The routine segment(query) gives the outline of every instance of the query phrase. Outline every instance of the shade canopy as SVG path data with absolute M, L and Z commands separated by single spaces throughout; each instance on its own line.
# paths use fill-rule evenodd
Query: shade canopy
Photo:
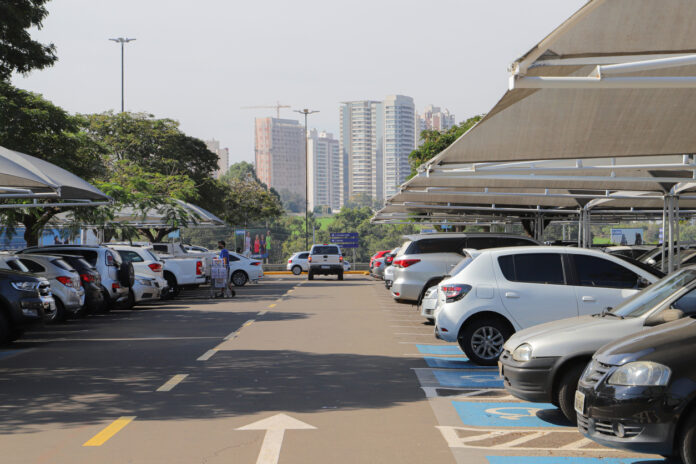
M 109 197 L 94 186 L 77 176 L 53 164 L 35 157 L 5 148 L 0 146 L 0 193 L 0 198 L 54 198 L 62 200 L 83 201 L 108 201 Z
M 135 227 L 148 228 L 155 228 L 172 227 L 171 216 L 167 213 L 173 213 L 172 208 L 153 208 L 142 213 L 130 207 L 125 207 L 116 211 L 115 215 L 114 222 Z M 189 223 L 186 227 L 215 227 L 224 226 L 226 223 L 212 213 L 198 206 L 179 200 L 174 200 L 183 211 Z

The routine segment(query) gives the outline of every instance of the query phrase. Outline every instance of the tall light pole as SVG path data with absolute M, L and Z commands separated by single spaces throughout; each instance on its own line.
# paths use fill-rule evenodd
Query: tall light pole
M 121 37 L 117 38 L 111 38 L 108 40 L 120 43 L 121 47 L 121 112 L 124 113 L 124 44 L 136 40 L 135 38 L 126 38 Z
M 302 110 L 294 110 L 294 111 L 304 115 L 305 123 L 305 145 L 306 177 L 305 188 L 306 192 L 305 201 L 305 249 L 308 250 L 308 207 L 309 203 L 308 198 L 308 179 L 309 175 L 308 164 L 308 135 L 307 118 L 309 114 L 318 113 L 318 110 L 310 110 L 306 108 Z

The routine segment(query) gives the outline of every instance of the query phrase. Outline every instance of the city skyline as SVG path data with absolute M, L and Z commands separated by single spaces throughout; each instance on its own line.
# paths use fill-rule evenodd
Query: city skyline
M 72 113 L 96 113 L 120 109 L 120 50 L 107 38 L 120 36 L 138 38 L 125 49 L 125 110 L 179 120 L 183 131 L 204 141 L 214 138 L 230 150 L 230 162 L 254 160 L 254 117 L 276 116 L 273 110 L 241 110 L 242 106 L 271 105 L 279 101 L 296 109 L 307 107 L 321 111 L 310 118 L 310 126 L 336 134 L 339 130 L 335 107 L 341 102 L 357 98 L 376 99 L 391 93 L 410 95 L 417 102 L 438 102 L 462 119 L 488 111 L 508 86 L 506 66 L 542 39 L 540 31 L 550 30 L 584 4 L 585 0 L 530 0 L 526 2 L 458 2 L 443 0 L 432 8 L 390 0 L 375 3 L 359 0 L 339 15 L 318 0 L 302 0 L 298 2 L 239 3 L 211 0 L 191 9 L 189 3 L 178 0 L 124 1 L 116 3 L 92 2 L 88 0 L 60 0 L 47 3 L 49 14 L 40 30 L 31 30 L 32 38 L 56 45 L 59 61 L 49 69 L 12 77 L 13 85 L 36 92 Z M 441 44 L 451 45 L 435 47 L 427 41 L 404 40 L 403 24 L 434 24 Z M 458 46 L 469 37 L 486 37 L 485 45 Z M 280 117 L 285 119 L 293 113 L 281 108 Z M 302 44 L 309 43 L 313 51 L 307 53 Z M 359 59 L 360 66 L 353 66 L 352 60 Z

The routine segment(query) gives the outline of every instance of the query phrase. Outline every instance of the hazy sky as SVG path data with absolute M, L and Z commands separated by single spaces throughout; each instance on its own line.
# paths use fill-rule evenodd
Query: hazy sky
M 52 0 L 43 29 L 32 34 L 39 40 L 56 44 L 59 60 L 53 68 L 14 78 L 14 85 L 39 93 L 71 112 L 89 113 L 120 109 L 120 45 L 108 41 L 108 37 L 131 36 L 138 40 L 126 45 L 126 109 L 177 119 L 186 133 L 204 139 L 215 138 L 230 149 L 230 162 L 254 159 L 254 117 L 275 115 L 275 109 L 247 110 L 241 106 L 284 104 L 321 111 L 310 117 L 310 127 L 331 131 L 338 139 L 339 103 L 344 100 L 381 99 L 390 93 L 413 96 L 418 111 L 430 103 L 451 109 L 458 121 L 489 110 L 507 89 L 507 66 L 578 9 L 586 0 L 369 0 L 336 1 L 304 0 L 241 1 L 237 0 Z M 281 117 L 301 118 L 298 114 L 282 108 Z

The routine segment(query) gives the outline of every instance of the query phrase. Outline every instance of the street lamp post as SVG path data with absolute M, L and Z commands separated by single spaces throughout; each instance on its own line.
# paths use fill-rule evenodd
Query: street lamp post
M 308 115 L 319 112 L 318 110 L 310 110 L 306 108 L 302 110 L 294 110 L 294 111 L 304 115 L 305 121 L 305 159 L 306 165 L 305 194 L 305 249 L 308 250 L 308 207 L 309 203 L 308 198 L 308 179 L 309 175 L 308 164 L 308 140 L 307 142 L 308 134 L 307 119 Z
M 121 47 L 121 112 L 124 113 L 124 44 L 136 40 L 135 38 L 126 38 L 121 37 L 117 38 L 111 38 L 108 40 L 120 43 Z

